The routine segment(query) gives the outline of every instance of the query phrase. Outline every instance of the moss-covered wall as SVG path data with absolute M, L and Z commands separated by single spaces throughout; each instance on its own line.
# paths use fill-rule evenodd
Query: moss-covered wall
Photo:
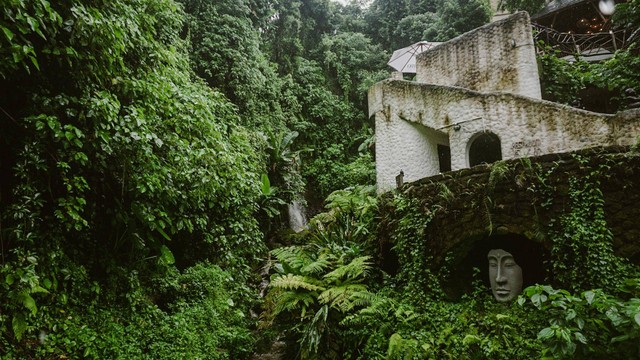
M 437 163 L 422 164 L 429 159 L 424 150 L 423 137 L 412 124 L 421 124 L 447 140 L 451 150 L 451 165 L 454 170 L 468 167 L 469 143 L 479 133 L 492 132 L 500 139 L 503 159 L 508 159 L 571 151 L 597 146 L 618 145 L 632 145 L 640 132 L 640 110 L 631 110 L 613 115 L 594 113 L 551 102 L 505 93 L 481 93 L 459 88 L 393 80 L 385 80 L 374 85 L 369 91 L 369 113 L 376 116 L 376 165 L 378 192 L 387 191 L 395 185 L 395 176 L 403 169 L 406 181 L 415 181 L 423 177 L 436 175 L 439 171 Z
M 510 159 L 573 151 L 597 146 L 632 145 L 640 132 L 640 110 L 630 111 L 613 115 L 594 113 L 547 101 L 541 100 L 538 74 L 529 18 L 526 13 L 520 12 L 500 21 L 483 26 L 417 55 L 416 81 L 389 80 L 381 81 L 370 88 L 368 95 L 369 116 L 376 116 L 376 168 L 378 192 L 388 191 L 395 186 L 395 178 L 402 170 L 406 181 L 415 181 L 421 178 L 438 174 L 441 167 L 436 156 L 437 144 L 449 146 L 447 160 L 453 170 L 470 167 L 470 146 L 480 133 L 492 132 L 499 140 L 502 159 Z M 421 127 L 414 125 L 419 124 L 429 129 L 427 137 Z
M 424 258 L 431 259 L 425 266 L 437 268 L 448 262 L 454 262 L 474 243 L 481 241 L 491 235 L 510 234 L 522 235 L 547 249 L 551 246 L 548 234 L 551 225 L 572 209 L 569 195 L 570 179 L 589 179 L 598 185 L 603 194 L 605 218 L 608 226 L 613 234 L 613 243 L 616 254 L 640 264 L 640 152 L 627 147 L 611 146 L 594 148 L 570 153 L 553 154 L 530 158 L 506 160 L 490 165 L 482 165 L 427 178 L 404 185 L 401 189 L 385 194 L 380 209 L 381 220 L 379 236 L 384 268 L 391 269 L 397 266 L 397 258 L 390 250 L 394 243 L 395 232 L 401 219 L 394 199 L 400 195 L 408 198 L 425 220 L 423 231 L 415 232 L 421 243 L 426 244 Z
M 478 28 L 417 55 L 416 68 L 416 78 L 418 82 L 449 86 L 455 86 L 482 92 L 502 91 L 541 99 L 541 92 L 530 20 L 527 12 L 519 12 L 505 19 Z

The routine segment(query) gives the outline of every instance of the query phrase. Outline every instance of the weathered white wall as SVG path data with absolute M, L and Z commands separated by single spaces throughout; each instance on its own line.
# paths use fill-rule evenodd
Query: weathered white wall
M 541 99 L 541 91 L 529 15 L 525 12 L 520 12 L 505 19 L 483 26 L 437 46 L 418 55 L 416 65 L 416 81 L 438 85 L 457 86 L 482 92 L 503 91 Z
M 376 173 L 380 191 L 390 190 L 396 186 L 396 177 L 402 170 L 405 182 L 410 182 L 439 173 L 439 163 L 437 149 L 438 144 L 449 146 L 448 138 L 446 134 L 435 131 L 415 122 L 402 120 L 397 113 L 393 113 L 389 119 L 383 114 L 376 115 L 376 139 L 383 138 L 382 142 L 376 141 Z
M 598 146 L 635 144 L 640 133 L 640 109 L 615 115 L 598 114 L 542 100 L 529 17 L 522 12 L 472 31 L 417 56 L 417 81 L 385 80 L 369 89 L 369 114 L 376 117 L 376 163 L 378 191 L 386 191 L 395 186 L 395 178 L 401 170 L 405 173 L 404 181 L 409 182 L 440 173 L 436 144 L 450 145 L 451 153 L 451 169 L 456 170 L 469 167 L 469 148 L 471 139 L 483 132 L 492 132 L 500 138 L 503 159 L 509 159 L 572 151 Z
M 395 176 L 403 169 L 406 181 L 412 181 L 439 173 L 436 143 L 447 144 L 447 137 L 451 151 L 452 170 L 469 167 L 468 152 L 469 140 L 475 135 L 484 131 L 492 132 L 500 138 L 503 159 L 508 159 L 570 151 L 605 145 L 633 145 L 640 134 L 640 111 L 633 111 L 616 115 L 598 114 L 542 100 L 505 93 L 482 93 L 454 87 L 441 86 L 398 80 L 385 80 L 373 86 L 369 91 L 369 113 L 376 116 L 376 161 L 378 190 L 382 192 L 395 186 Z M 425 129 L 411 124 L 422 124 Z

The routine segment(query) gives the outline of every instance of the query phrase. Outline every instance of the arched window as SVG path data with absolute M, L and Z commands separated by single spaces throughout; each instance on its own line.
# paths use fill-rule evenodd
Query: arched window
M 498 161 L 502 159 L 500 139 L 495 134 L 486 132 L 479 135 L 472 139 L 469 149 L 469 163 L 470 167 L 484 163 L 489 164 Z

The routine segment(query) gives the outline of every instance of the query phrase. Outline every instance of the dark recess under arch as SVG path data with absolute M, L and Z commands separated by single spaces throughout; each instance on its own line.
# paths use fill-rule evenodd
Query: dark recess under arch
M 473 139 L 469 148 L 469 166 L 472 167 L 484 163 L 489 164 L 498 161 L 502 159 L 500 139 L 494 133 L 485 132 Z
M 457 253 L 457 259 L 451 268 L 450 278 L 444 281 L 443 286 L 446 293 L 453 298 L 472 291 L 473 275 L 473 268 L 479 268 L 479 278 L 489 292 L 490 287 L 488 275 L 488 265 L 487 254 L 492 249 L 502 249 L 512 254 L 517 264 L 523 269 L 523 288 L 538 283 L 544 283 L 548 274 L 545 273 L 544 263 L 548 258 L 548 252 L 543 245 L 520 234 L 511 233 L 502 235 L 489 235 L 475 241 L 463 241 L 459 248 L 452 249 L 451 254 Z

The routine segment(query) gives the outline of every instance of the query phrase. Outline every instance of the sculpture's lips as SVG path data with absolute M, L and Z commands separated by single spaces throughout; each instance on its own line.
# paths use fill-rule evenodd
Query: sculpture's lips
M 500 296 L 509 295 L 511 291 L 507 289 L 497 289 L 496 292 L 497 295 L 502 295 Z

